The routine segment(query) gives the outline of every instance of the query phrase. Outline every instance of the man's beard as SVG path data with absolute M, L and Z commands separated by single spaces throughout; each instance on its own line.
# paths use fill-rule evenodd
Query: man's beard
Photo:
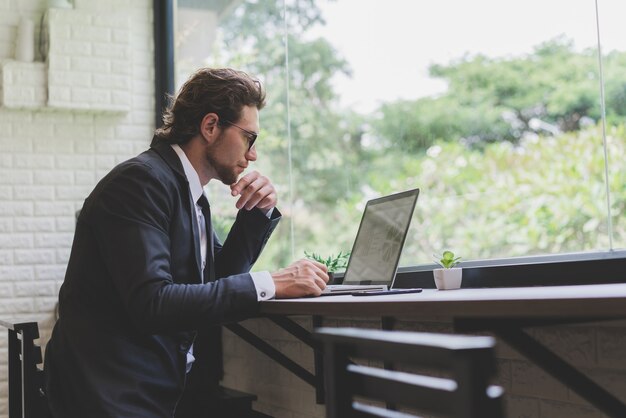
M 226 185 L 230 185 L 236 183 L 239 175 L 235 172 L 233 168 L 219 163 L 216 160 L 213 154 L 214 152 L 214 147 L 209 147 L 206 152 L 206 159 L 210 166 L 216 171 L 219 180 L 223 182 Z M 223 140 L 223 134 L 217 139 L 216 144 Z

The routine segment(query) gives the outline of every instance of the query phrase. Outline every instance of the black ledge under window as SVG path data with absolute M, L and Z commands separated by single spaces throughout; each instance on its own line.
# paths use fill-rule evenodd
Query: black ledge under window
M 574 253 L 504 259 L 480 260 L 463 262 L 459 267 L 463 268 L 462 288 L 499 287 L 543 286 L 598 284 L 618 283 L 626 282 L 626 250 L 617 250 L 613 251 Z M 432 269 L 439 267 L 433 264 L 420 266 L 400 267 L 394 287 L 403 288 L 419 287 L 428 288 L 434 288 Z

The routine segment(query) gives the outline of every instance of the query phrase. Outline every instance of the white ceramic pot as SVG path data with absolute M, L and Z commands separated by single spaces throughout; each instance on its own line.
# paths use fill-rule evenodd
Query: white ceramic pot
M 437 289 L 442 290 L 447 290 L 458 289 L 461 287 L 462 277 L 462 268 L 456 268 L 447 269 L 443 268 L 435 269 L 433 271 L 434 278 Z

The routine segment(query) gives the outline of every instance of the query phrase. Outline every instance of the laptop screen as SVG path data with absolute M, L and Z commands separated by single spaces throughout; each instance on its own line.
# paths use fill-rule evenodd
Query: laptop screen
M 346 270 L 343 284 L 385 284 L 391 287 L 397 268 L 419 192 L 419 188 L 412 190 L 368 201 L 359 227 Z

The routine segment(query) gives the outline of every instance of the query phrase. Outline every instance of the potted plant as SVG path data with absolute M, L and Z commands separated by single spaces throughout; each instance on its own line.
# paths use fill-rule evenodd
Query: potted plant
M 461 257 L 455 257 L 455 255 L 452 251 L 444 250 L 441 256 L 434 255 L 436 263 L 443 267 L 442 268 L 434 269 L 433 272 L 435 283 L 438 290 L 446 290 L 457 289 L 461 287 L 462 277 L 462 268 L 454 267 L 460 263 Z
M 340 283 L 335 283 L 335 279 L 334 274 L 337 270 L 344 269 L 347 265 L 350 254 L 350 252 L 345 252 L 340 251 L 338 255 L 331 255 L 327 257 L 324 257 L 316 253 L 309 253 L 305 251 L 304 253 L 307 258 L 317 261 L 323 264 L 327 267 L 329 278 L 328 284 L 342 284 Z

